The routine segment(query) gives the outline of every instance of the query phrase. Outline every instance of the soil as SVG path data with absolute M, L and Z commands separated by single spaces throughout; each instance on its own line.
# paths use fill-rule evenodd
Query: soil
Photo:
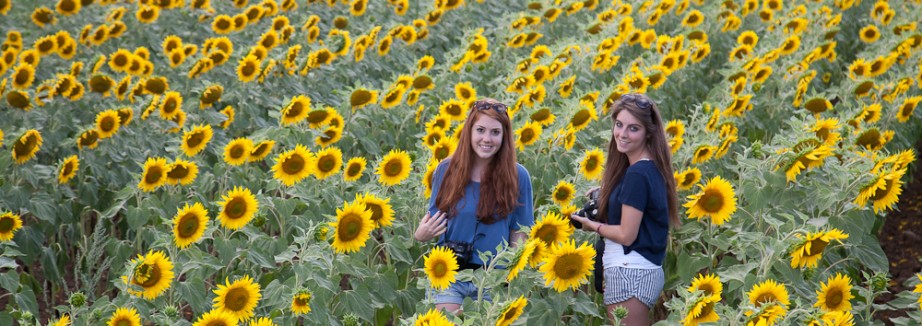
M 920 156 L 922 152 L 922 140 L 916 144 L 915 152 L 918 158 L 909 172 L 910 176 L 906 180 L 896 209 L 888 214 L 878 237 L 890 263 L 889 270 L 891 280 L 888 287 L 889 293 L 882 295 L 875 300 L 876 303 L 885 303 L 896 298 L 894 294 L 904 291 L 913 291 L 912 287 L 903 286 L 906 281 L 922 271 L 922 166 Z M 905 309 L 901 310 L 888 310 L 878 311 L 874 318 L 884 321 L 885 325 L 893 325 L 889 319 L 907 315 L 912 309 Z

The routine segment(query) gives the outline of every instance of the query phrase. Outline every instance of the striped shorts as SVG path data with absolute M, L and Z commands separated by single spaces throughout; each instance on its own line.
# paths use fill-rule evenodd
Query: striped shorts
M 654 269 L 640 269 L 617 267 L 608 268 L 604 270 L 604 304 L 609 305 L 626 301 L 633 297 L 635 297 L 651 308 L 656 304 L 663 289 L 665 281 L 664 272 L 662 268 Z

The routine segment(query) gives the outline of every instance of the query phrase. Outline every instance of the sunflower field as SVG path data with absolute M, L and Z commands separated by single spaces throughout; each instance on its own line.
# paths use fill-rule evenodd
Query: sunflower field
M 883 309 L 903 309 L 909 315 L 889 321 L 900 326 L 922 324 L 922 275 L 907 281 L 907 290 L 886 304 L 874 303 L 891 281 L 877 232 L 897 202 L 918 157 L 911 147 L 922 137 L 922 119 L 916 109 L 922 101 L 922 1 L 647 0 L 433 0 L 0 0 L 0 267 L 0 325 L 609 325 L 600 296 L 591 287 L 595 234 L 573 230 L 566 217 L 584 204 L 583 192 L 598 185 L 611 131 L 608 105 L 628 92 L 648 93 L 666 116 L 683 224 L 672 231 L 666 262 L 666 291 L 653 312 L 658 325 L 825 325 L 884 324 L 873 316 Z M 413 240 L 413 232 L 426 211 L 433 168 L 454 151 L 469 104 L 486 96 L 509 104 L 519 161 L 531 172 L 537 221 L 527 242 L 500 251 L 485 269 L 458 271 L 453 256 L 443 248 Z M 456 280 L 469 280 L 490 290 L 491 299 L 466 300 L 460 317 L 434 310 L 432 293 Z

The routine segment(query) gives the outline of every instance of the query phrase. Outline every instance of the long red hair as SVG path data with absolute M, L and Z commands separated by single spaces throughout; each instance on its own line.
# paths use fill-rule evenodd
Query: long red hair
M 473 125 L 483 116 L 493 118 L 501 123 L 503 131 L 503 138 L 498 151 L 493 157 L 481 176 L 480 191 L 480 199 L 477 205 L 476 215 L 479 221 L 486 224 L 491 224 L 509 215 L 519 203 L 517 201 L 519 195 L 516 156 L 510 119 L 505 110 L 505 106 L 493 99 L 485 99 L 477 101 L 472 105 L 464 124 L 456 150 L 450 157 L 448 168 L 445 174 L 435 202 L 439 210 L 448 213 L 449 218 L 456 216 L 455 207 L 464 195 L 464 189 L 471 180 L 471 173 L 476 156 L 472 148 L 471 138 Z M 503 108 L 501 112 L 496 108 Z

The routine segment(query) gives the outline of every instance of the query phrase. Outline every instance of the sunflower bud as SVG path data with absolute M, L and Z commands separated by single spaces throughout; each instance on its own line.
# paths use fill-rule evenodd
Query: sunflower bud
M 81 307 L 86 303 L 86 299 L 85 295 L 81 292 L 75 292 L 71 294 L 69 298 L 69 302 L 72 306 L 77 307 Z
M 614 312 L 613 312 L 616 318 L 621 319 L 626 318 L 628 314 L 628 310 L 624 307 L 620 307 L 620 306 L 616 308 L 615 308 Z
M 342 321 L 344 326 L 357 326 L 361 325 L 361 322 L 358 316 L 352 313 L 350 313 L 344 316 Z
M 179 311 L 176 307 L 172 305 L 168 305 L 163 311 L 166 316 L 171 318 L 175 318 L 179 317 Z
M 890 280 L 886 273 L 887 272 L 878 272 L 871 276 L 870 281 L 872 288 L 874 292 L 880 292 L 885 290 Z
M 314 240 L 320 242 L 322 242 L 327 241 L 329 233 L 329 227 L 325 225 L 321 225 L 314 230 Z
M 259 215 L 258 215 L 253 219 L 252 224 L 256 227 L 260 228 L 261 227 L 265 224 L 267 220 L 265 216 L 261 214 Z

